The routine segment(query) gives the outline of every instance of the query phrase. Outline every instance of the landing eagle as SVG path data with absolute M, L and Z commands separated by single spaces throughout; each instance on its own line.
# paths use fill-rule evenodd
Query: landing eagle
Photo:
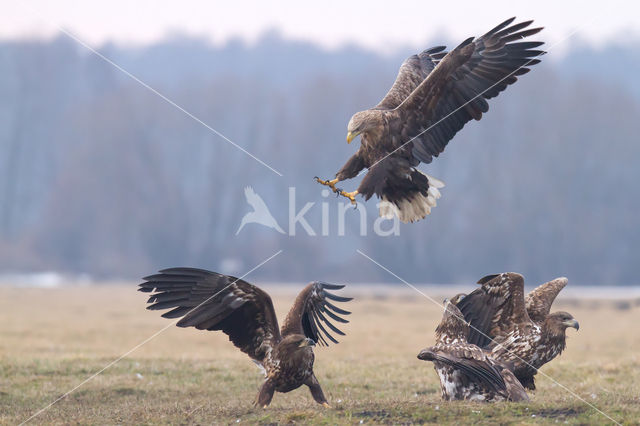
M 172 309 L 161 316 L 167 318 L 181 318 L 176 325 L 180 327 L 194 327 L 201 330 L 220 330 L 229 336 L 229 340 L 265 370 L 266 377 L 254 404 L 266 408 L 270 403 L 275 391 L 285 393 L 304 385 L 308 386 L 315 401 L 326 407 L 330 407 L 313 372 L 314 354 L 312 348 L 315 344 L 328 345 L 328 341 L 339 343 L 324 326 L 336 334 L 345 335 L 330 320 L 341 323 L 349 322 L 340 316 L 351 313 L 334 305 L 329 301 L 346 302 L 352 299 L 333 294 L 328 290 L 339 290 L 345 286 L 318 282 L 310 283 L 300 291 L 280 330 L 270 295 L 255 286 L 238 278 L 204 270 L 191 268 L 170 268 L 144 278 L 145 282 L 139 285 L 139 291 L 153 293 L 148 300 L 150 310 Z
M 379 215 L 390 219 L 396 215 L 404 223 L 420 220 L 430 213 L 440 195 L 440 189 L 445 185 L 439 180 L 416 169 L 421 162 L 428 164 L 443 151 L 450 140 L 471 119 L 479 120 L 489 108 L 487 100 L 495 97 L 540 61 L 536 58 L 545 52 L 535 49 L 544 43 L 535 41 L 519 41 L 538 32 L 543 28 L 528 28 L 533 20 L 511 25 L 515 18 L 510 18 L 477 39 L 469 38 L 447 54 L 445 46 L 433 47 L 405 60 L 391 89 L 377 106 L 354 114 L 348 123 L 347 143 L 361 135 L 361 143 L 358 150 L 337 173 L 334 180 L 315 179 L 320 183 L 329 186 L 334 192 L 349 198 L 354 205 L 356 195 L 361 195 L 368 201 L 374 194 L 381 199 Z M 366 167 L 368 171 L 355 192 L 345 192 L 336 186 L 339 182 L 356 177 Z
M 467 342 L 469 327 L 462 314 L 457 307 L 447 300 L 443 317 L 436 330 L 436 345 L 422 350 L 418 355 L 419 359 L 433 362 L 440 380 L 442 399 L 447 400 L 465 400 L 490 402 L 497 401 L 529 401 L 528 395 L 518 380 L 506 366 L 495 360 L 476 345 Z
M 496 360 L 512 365 L 514 374 L 524 387 L 531 390 L 535 389 L 534 377 L 540 367 L 555 358 L 566 348 L 566 329 L 570 327 L 579 330 L 579 324 L 571 314 L 562 311 L 550 313 L 551 306 L 557 295 L 568 282 L 566 278 L 559 278 L 544 284 L 531 291 L 525 298 L 524 291 L 524 278 L 518 273 L 503 273 L 484 277 L 478 282 L 482 286 L 468 295 L 461 294 L 452 299 L 472 327 L 467 341 L 489 351 Z

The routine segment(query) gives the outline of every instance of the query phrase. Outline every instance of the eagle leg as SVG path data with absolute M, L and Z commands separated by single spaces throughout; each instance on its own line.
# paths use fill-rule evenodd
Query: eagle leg
M 347 192 L 340 190 L 339 195 L 341 195 L 347 198 L 351 201 L 351 204 L 355 205 L 357 208 L 357 203 L 355 199 L 355 196 L 358 195 L 358 191 L 357 190 L 352 192 Z
M 267 379 L 263 384 L 255 401 L 254 405 L 258 406 L 264 409 L 269 405 L 273 397 L 275 390 L 275 385 L 271 381 Z
M 324 395 L 320 385 L 317 379 L 313 373 L 311 377 L 306 380 L 304 384 L 308 386 L 313 397 L 315 401 L 321 405 L 326 408 L 331 408 L 326 399 Z
M 339 181 L 339 179 L 327 180 L 323 180 L 316 176 L 316 177 L 313 178 L 319 183 L 323 185 L 328 186 L 331 188 L 334 193 L 340 193 L 340 190 L 335 186 Z

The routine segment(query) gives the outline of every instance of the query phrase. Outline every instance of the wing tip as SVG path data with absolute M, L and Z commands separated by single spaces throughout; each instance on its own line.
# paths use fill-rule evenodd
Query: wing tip
M 476 283 L 482 285 L 494 279 L 500 275 L 501 274 L 490 274 L 480 278 Z
M 334 284 L 326 282 L 319 281 L 315 281 L 314 284 L 318 284 L 321 288 L 325 289 L 338 290 L 342 289 L 347 285 L 341 284 Z
M 561 276 L 563 277 L 558 277 L 550 281 L 550 283 L 556 283 L 562 285 L 563 287 L 567 285 L 569 280 L 568 279 L 567 277 Z
M 438 45 L 430 48 L 423 51 L 422 54 L 433 54 L 441 52 L 446 49 L 446 46 L 442 45 Z
M 198 275 L 205 274 L 211 274 L 212 272 L 207 270 L 191 267 L 169 267 L 171 268 L 166 268 L 159 270 L 159 274 L 154 275 L 165 274 L 169 275 L 186 274 Z

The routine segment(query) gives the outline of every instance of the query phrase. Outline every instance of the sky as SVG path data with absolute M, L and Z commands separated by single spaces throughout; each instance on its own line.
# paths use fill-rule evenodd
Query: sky
M 542 0 L 522 2 L 504 1 L 379 1 L 365 0 L 339 1 L 327 0 L 311 4 L 297 0 L 269 1 L 218 1 L 114 0 L 104 1 L 82 0 L 25 0 L 4 2 L 0 16 L 0 39 L 47 38 L 58 36 L 62 27 L 90 45 L 97 46 L 109 41 L 127 45 L 147 45 L 174 34 L 203 37 L 215 44 L 221 44 L 232 38 L 239 38 L 251 44 L 266 32 L 274 29 L 289 39 L 310 41 L 329 49 L 353 44 L 384 53 L 406 45 L 420 47 L 424 43 L 440 36 L 444 39 L 463 39 L 472 35 L 480 35 L 505 19 L 515 15 L 520 19 L 535 19 L 536 23 L 545 27 L 543 37 L 549 46 L 561 51 L 571 42 L 579 40 L 600 47 L 612 41 L 621 43 L 640 40 L 640 3 L 627 0 L 589 1 Z

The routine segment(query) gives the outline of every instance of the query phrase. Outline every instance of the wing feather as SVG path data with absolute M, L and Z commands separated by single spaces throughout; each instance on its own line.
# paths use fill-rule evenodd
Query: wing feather
M 526 309 L 531 320 L 538 324 L 542 324 L 549 313 L 552 305 L 559 292 L 567 285 L 568 279 L 564 277 L 560 277 L 541 285 L 536 288 L 527 294 L 525 301 Z
M 490 344 L 490 340 L 503 335 L 515 325 L 532 322 L 526 311 L 524 301 L 524 278 L 518 273 L 503 273 L 495 275 L 489 275 L 479 280 L 480 287 L 468 295 L 457 299 L 456 304 L 470 325 L 468 342 L 483 348 Z
M 262 362 L 269 356 L 281 338 L 275 313 L 271 299 L 267 293 L 247 282 L 237 278 L 205 270 L 192 268 L 170 268 L 144 278 L 145 282 L 139 284 L 139 292 L 156 292 L 149 296 L 147 309 L 154 310 L 174 309 L 161 315 L 166 318 L 182 318 L 176 325 L 180 327 L 192 327 L 205 330 L 220 330 L 227 334 L 236 347 L 258 362 Z
M 439 345 L 426 349 L 421 352 L 421 359 L 448 365 L 463 372 L 473 381 L 477 381 L 483 384 L 487 388 L 506 396 L 506 385 L 498 367 L 485 357 L 481 359 L 477 357 L 468 355 L 475 353 L 464 350 L 465 345 Z
M 283 324 L 281 332 L 282 336 L 293 334 L 303 334 L 321 345 L 328 345 L 327 339 L 334 343 L 339 342 L 331 335 L 330 331 L 339 335 L 345 334 L 333 324 L 331 320 L 342 323 L 348 323 L 348 321 L 338 315 L 349 315 L 350 312 L 339 308 L 329 302 L 329 299 L 339 302 L 347 302 L 353 299 L 335 295 L 328 291 L 341 289 L 345 286 L 318 282 L 312 282 L 303 289 L 296 299 Z M 325 317 L 325 312 L 329 318 Z
M 435 67 L 442 58 L 446 55 L 445 46 L 437 46 L 426 50 L 419 54 L 413 55 L 406 59 L 401 66 L 395 81 L 391 88 L 385 96 L 374 109 L 383 109 L 390 110 L 395 108 L 403 102 L 428 75 Z
M 413 139 L 410 147 L 415 158 L 428 164 L 443 151 L 450 140 L 472 119 L 479 120 L 489 108 L 487 100 L 497 96 L 517 80 L 517 76 L 522 75 L 529 71 L 531 67 L 541 61 L 535 58 L 545 53 L 537 49 L 543 42 L 521 40 L 539 32 L 542 28 L 528 28 L 533 21 L 527 21 L 511 25 L 515 18 L 511 18 L 477 39 L 468 39 L 439 61 L 436 66 L 428 75 L 398 107 L 398 119 L 393 130 L 405 135 L 398 143 L 402 145 Z

